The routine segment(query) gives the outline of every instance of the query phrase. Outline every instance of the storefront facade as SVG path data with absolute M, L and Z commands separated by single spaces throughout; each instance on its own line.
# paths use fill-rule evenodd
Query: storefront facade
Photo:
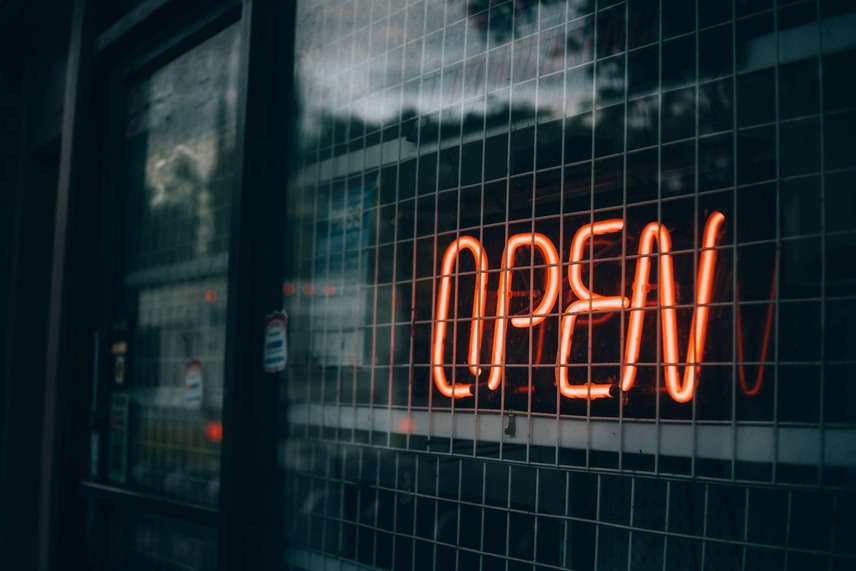
M 704 0 L 440 1 L 197 2 L 144 1 L 110 16 L 102 5 L 79 0 L 72 15 L 55 232 L 48 351 L 43 466 L 42 567 L 257 569 L 848 569 L 856 563 L 854 375 L 856 371 L 856 191 L 854 187 L 856 112 L 849 76 L 856 60 L 856 8 L 833 0 L 708 2 Z

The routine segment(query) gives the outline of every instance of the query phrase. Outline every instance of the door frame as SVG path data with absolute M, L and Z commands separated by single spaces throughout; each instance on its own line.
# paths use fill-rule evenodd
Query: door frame
M 281 376 L 264 373 L 262 362 L 264 315 L 280 306 L 285 214 L 288 147 L 290 140 L 290 107 L 294 5 L 270 0 L 146 0 L 98 34 L 94 29 L 107 4 L 93 0 L 74 0 L 60 162 L 47 343 L 45 433 L 42 443 L 43 467 L 40 488 L 39 568 L 109 568 L 112 513 L 118 509 L 157 515 L 217 531 L 218 569 L 275 568 L 281 564 L 278 459 Z M 219 507 L 215 509 L 173 501 L 110 483 L 104 477 L 109 391 L 107 342 L 110 338 L 115 226 L 111 222 L 121 205 L 114 182 L 120 170 L 116 157 L 124 110 L 123 80 L 160 66 L 235 22 L 240 22 L 241 48 L 236 133 L 236 177 L 232 195 L 224 367 Z

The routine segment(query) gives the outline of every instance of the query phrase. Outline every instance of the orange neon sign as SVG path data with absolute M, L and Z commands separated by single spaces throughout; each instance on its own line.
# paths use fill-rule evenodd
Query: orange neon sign
M 679 373 L 679 350 L 674 269 L 671 252 L 672 248 L 670 231 L 663 225 L 653 221 L 641 231 L 632 297 L 594 293 L 582 280 L 582 268 L 586 246 L 598 236 L 624 231 L 624 221 L 618 218 L 584 225 L 574 235 L 569 254 L 568 279 L 574 298 L 562 313 L 555 374 L 559 393 L 570 398 L 603 398 L 617 395 L 611 384 L 595 384 L 589 379 L 583 383 L 572 383 L 568 373 L 574 329 L 578 315 L 587 317 L 593 325 L 595 313 L 627 310 L 629 317 L 619 389 L 626 392 L 634 385 L 643 332 L 644 319 L 650 285 L 651 259 L 656 256 L 658 261 L 658 304 L 662 322 L 662 343 L 666 389 L 673 400 L 687 403 L 695 394 L 706 340 L 717 253 L 716 249 L 725 217 L 721 212 L 713 212 L 705 223 L 696 280 L 696 295 L 682 380 Z M 497 297 L 494 332 L 487 386 L 491 390 L 498 389 L 503 380 L 507 322 L 518 328 L 532 327 L 544 321 L 554 308 L 561 287 L 559 255 L 553 243 L 541 233 L 524 233 L 510 236 L 503 253 Z M 486 304 L 488 260 L 480 241 L 469 236 L 461 236 L 448 247 L 443 257 L 432 342 L 432 375 L 436 386 L 444 396 L 456 398 L 472 396 L 475 392 L 473 383 L 449 382 L 444 369 L 444 353 L 451 292 L 451 281 L 460 251 L 469 250 L 476 260 L 476 279 L 468 353 L 469 372 L 478 379 L 483 373 L 479 363 Z M 527 245 L 539 250 L 546 264 L 544 294 L 538 306 L 525 316 L 508 317 L 514 256 L 517 249 Z M 741 384 L 748 395 L 744 376 L 741 369 Z M 753 388 L 755 392 L 760 388 L 758 380 Z
M 502 257 L 502 270 L 497 297 L 496 319 L 491 368 L 487 383 L 490 390 L 496 390 L 502 381 L 502 367 L 505 357 L 505 342 L 508 320 L 516 328 L 532 327 L 542 322 L 552 310 L 558 297 L 560 283 L 559 256 L 552 242 L 542 234 L 517 234 L 509 239 Z M 469 370 L 476 378 L 482 374 L 479 362 L 487 288 L 488 259 L 480 243 L 475 237 L 462 236 L 448 247 L 443 258 L 433 338 L 432 367 L 436 387 L 446 396 L 459 398 L 472 395 L 473 384 L 450 383 L 446 377 L 443 368 L 443 356 L 450 300 L 451 278 L 461 248 L 469 250 L 477 261 L 477 275 L 474 298 L 468 357 Z M 545 291 L 542 301 L 529 317 L 508 318 L 508 308 L 511 295 L 510 270 L 517 248 L 532 244 L 540 250 L 548 264 Z

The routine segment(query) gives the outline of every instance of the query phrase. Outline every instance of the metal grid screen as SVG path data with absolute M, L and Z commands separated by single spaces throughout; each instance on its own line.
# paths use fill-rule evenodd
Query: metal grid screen
M 848 142 L 856 123 L 848 76 L 856 59 L 856 9 L 844 2 L 577 1 L 573 2 L 301 2 L 296 32 L 300 162 L 289 195 L 294 267 L 282 285 L 288 325 L 285 564 L 313 569 L 327 563 L 386 568 L 493 568 L 658 569 L 848 568 L 856 555 L 843 539 L 853 534 L 854 401 L 856 200 L 852 181 L 856 160 Z

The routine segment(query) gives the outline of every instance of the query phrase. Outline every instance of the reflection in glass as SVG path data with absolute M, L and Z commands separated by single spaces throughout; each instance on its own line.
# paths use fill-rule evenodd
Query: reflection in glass
M 297 164 L 289 196 L 295 263 L 285 298 L 295 350 L 288 371 L 288 428 L 294 436 L 286 466 L 290 508 L 289 557 L 306 545 L 375 566 L 510 567 L 531 562 L 578 568 L 641 566 L 650 557 L 656 569 L 684 564 L 734 566 L 735 549 L 701 552 L 700 515 L 711 514 L 710 538 L 734 537 L 723 522 L 748 510 L 719 509 L 720 495 L 697 486 L 583 473 L 602 470 L 774 483 L 776 478 L 816 485 L 819 472 L 812 459 L 784 470 L 776 452 L 739 428 L 776 438 L 779 423 L 789 423 L 813 438 L 821 424 L 853 420 L 826 392 L 800 400 L 799 378 L 811 377 L 814 388 L 841 390 L 851 366 L 852 331 L 831 316 L 852 298 L 853 205 L 853 154 L 847 141 L 856 115 L 846 87 L 856 51 L 839 9 L 822 24 L 814 17 L 798 23 L 793 15 L 814 3 L 718 2 L 674 0 L 373 2 L 300 3 L 297 20 L 314 24 L 297 34 L 299 119 Z M 621 228 L 588 241 L 581 256 L 571 259 L 571 243 L 580 227 L 618 219 Z M 637 298 L 634 306 L 587 310 L 583 288 L 609 298 Z M 644 244 L 645 229 L 671 239 L 671 270 L 660 246 Z M 485 272 L 470 251 L 443 259 L 459 238 L 487 257 Z M 560 386 L 563 375 L 568 389 L 599 385 L 601 399 L 573 398 Z M 562 322 L 575 302 L 581 310 L 563 340 Z M 630 360 L 636 375 L 628 391 L 618 386 Z M 527 496 L 533 489 L 556 504 L 545 509 Z M 370 23 L 356 24 L 356 7 L 370 7 Z M 537 317 L 531 312 L 558 289 L 557 299 Z M 552 242 L 559 260 L 546 256 L 538 234 Z M 501 359 L 492 359 L 497 330 L 504 336 Z M 306 467 L 319 457 L 328 460 L 321 474 Z M 472 331 L 481 331 L 481 345 L 472 349 Z M 390 501 L 396 522 L 383 521 Z M 625 350 L 630 336 L 637 344 L 629 358 Z M 648 280 L 636 279 L 642 266 L 649 267 Z M 399 487 L 379 481 L 395 474 Z M 641 497 L 649 509 L 631 511 Z M 347 222 L 336 212 L 349 203 Z M 705 321 L 706 334 L 691 326 Z
M 129 461 L 126 474 L 111 469 L 111 477 L 168 497 L 192 503 L 216 504 L 218 495 L 226 305 L 230 210 L 234 171 L 234 149 L 239 37 L 233 26 L 130 86 L 124 148 L 125 211 L 120 231 L 123 241 L 119 262 L 118 302 L 113 331 L 113 360 L 126 363 L 124 375 L 113 382 L 114 395 L 129 395 L 131 405 L 114 413 L 126 416 Z

